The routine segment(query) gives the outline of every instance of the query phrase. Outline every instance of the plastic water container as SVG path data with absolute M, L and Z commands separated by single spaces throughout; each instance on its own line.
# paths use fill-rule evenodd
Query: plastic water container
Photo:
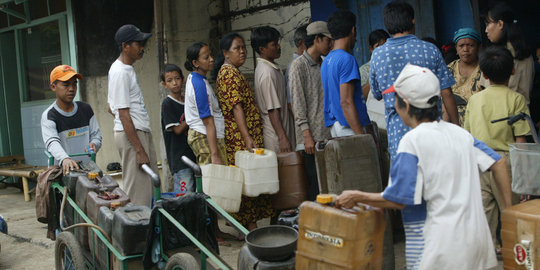
M 75 198 L 76 194 L 76 186 L 79 176 L 86 177 L 88 176 L 87 172 L 77 171 L 70 171 L 70 172 L 63 176 L 62 179 L 62 183 L 68 190 L 68 194 L 73 198 Z
M 383 242 L 385 227 L 385 220 L 382 212 L 373 208 L 361 207 L 356 207 L 350 210 L 341 209 L 315 202 L 307 201 L 300 206 L 298 242 L 297 241 L 296 270 L 327 269 L 381 269 L 383 261 Z M 316 199 L 325 204 L 320 195 Z M 332 201 L 331 197 L 328 202 Z
M 328 193 L 339 194 L 345 190 L 360 190 L 368 192 L 380 192 L 383 190 L 377 149 L 374 141 L 371 135 L 367 134 L 349 136 L 337 138 L 328 141 L 324 148 L 324 155 L 326 170 L 325 169 Z
M 376 100 L 370 90 L 366 102 L 366 107 L 370 120 L 376 122 L 379 127 L 385 130 L 386 130 L 385 112 L 385 108 L 384 101 L 382 100 Z
M 97 224 L 110 236 L 112 235 L 112 227 L 114 215 L 114 211 L 110 208 L 105 206 L 101 206 L 99 211 Z
M 279 190 L 278 164 L 275 152 L 267 149 L 256 149 L 254 153 L 247 151 L 237 151 L 235 154 L 235 158 L 236 166 L 242 169 L 244 176 L 244 182 L 242 194 L 249 197 L 256 197 L 262 194 L 276 194 Z
M 241 200 L 242 186 L 244 180 L 242 170 L 236 167 L 212 164 L 209 164 L 201 166 L 202 178 L 203 192 L 211 197 L 213 201 L 214 201 L 227 212 L 231 213 L 235 213 L 239 211 Z
M 97 173 L 89 173 L 88 176 L 79 176 L 76 186 L 76 193 L 75 200 L 78 206 L 84 211 L 86 211 L 86 202 L 87 196 L 90 191 L 97 191 L 101 189 L 107 190 L 113 190 L 118 187 L 118 183 L 114 179 L 108 175 L 101 177 L 98 176 Z
M 516 143 L 514 144 L 509 144 L 509 148 L 512 171 L 512 191 L 519 194 L 540 195 L 540 145 L 532 143 Z
M 538 199 L 518 204 L 507 208 L 502 212 L 501 219 L 501 224 L 502 252 L 505 270 L 538 269 L 538 264 L 540 264 L 540 254 L 538 251 L 540 248 L 540 200 Z M 534 266 L 529 268 L 527 265 Z
M 317 175 L 317 176 L 319 187 L 319 191 L 322 193 L 328 193 L 328 189 L 326 172 L 325 149 L 327 142 L 317 142 L 315 146 L 315 154 L 314 152 Z
M 303 158 L 299 152 L 289 152 L 285 153 L 277 153 L 278 162 L 279 182 L 279 192 L 272 196 L 272 203 L 274 208 L 278 210 L 297 208 L 300 204 L 308 198 L 307 189 L 308 185 L 305 170 Z
M 103 199 L 98 197 L 99 193 L 92 191 L 89 192 L 87 196 L 86 210 L 86 214 L 90 219 L 93 223 L 97 224 L 98 220 L 98 214 L 101 207 L 104 206 L 110 207 L 113 204 L 120 206 L 126 205 L 130 200 L 127 195 L 121 188 L 116 188 L 110 193 L 118 195 L 118 199 L 109 200 Z
M 114 212 L 114 216 L 112 230 L 112 236 L 113 246 L 124 256 L 139 254 L 143 252 L 146 246 L 146 237 L 148 230 L 151 212 L 149 207 L 141 205 L 130 205 L 121 207 Z
M 94 233 L 90 233 L 89 243 L 90 249 L 96 256 L 97 261 L 98 265 L 98 269 L 107 269 L 107 256 L 109 252 L 108 248 L 102 240 Z M 112 226 L 114 215 L 114 211 L 108 207 L 102 205 L 99 210 L 97 225 L 100 227 L 111 237 L 112 231 Z M 109 255 L 109 265 L 111 265 L 113 254 Z

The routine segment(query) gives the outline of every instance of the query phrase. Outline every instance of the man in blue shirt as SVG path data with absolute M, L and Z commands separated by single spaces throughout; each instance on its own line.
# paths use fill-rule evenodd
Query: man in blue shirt
M 356 17 L 352 12 L 343 10 L 338 10 L 331 15 L 328 20 L 328 29 L 333 38 L 335 39 L 333 49 L 324 60 L 321 66 L 321 79 L 323 84 L 324 94 L 324 114 L 325 126 L 330 127 L 332 137 L 340 137 L 358 134 L 363 134 L 367 131 L 371 133 L 371 122 L 368 115 L 362 92 L 360 76 L 358 69 L 358 65 L 352 53 L 356 39 Z
M 414 34 L 414 10 L 412 6 L 402 1 L 393 1 L 385 6 L 383 13 L 383 18 L 385 26 L 392 37 L 384 44 L 375 49 L 372 55 L 370 70 L 370 84 L 373 95 L 377 100 L 384 99 L 388 139 L 388 145 L 391 161 L 394 160 L 399 142 L 405 133 L 410 130 L 398 115 L 394 106 L 395 98 L 395 93 L 381 94 L 393 84 L 403 68 L 407 63 L 428 68 L 436 75 L 440 82 L 441 96 L 446 110 L 449 114 L 452 123 L 458 124 L 457 110 L 452 92 L 450 88 L 455 82 L 445 63 L 439 50 L 435 45 L 418 39 Z
M 382 93 L 392 86 L 403 69 L 408 63 L 430 69 L 440 82 L 441 98 L 452 122 L 458 124 L 457 110 L 452 92 L 450 88 L 455 82 L 445 63 L 439 50 L 435 45 L 418 39 L 414 34 L 414 10 L 412 6 L 402 1 L 392 1 L 384 7 L 383 16 L 385 27 L 392 36 L 387 42 L 374 50 L 370 64 L 370 86 L 374 97 L 379 100 L 384 99 L 388 139 L 388 150 L 390 154 L 390 159 L 393 165 L 400 140 L 411 128 L 405 125 L 395 108 L 395 93 L 390 91 Z M 426 218 L 426 205 L 423 203 L 418 205 L 407 205 L 402 211 L 403 222 L 405 230 L 406 239 L 423 239 L 424 235 L 422 228 Z M 421 257 L 420 252 L 406 254 L 407 269 L 415 269 Z M 415 243 L 408 241 L 406 245 L 406 250 L 414 250 Z

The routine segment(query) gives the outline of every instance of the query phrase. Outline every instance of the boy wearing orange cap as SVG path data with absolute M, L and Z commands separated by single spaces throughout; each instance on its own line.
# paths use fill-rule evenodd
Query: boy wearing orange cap
M 50 88 L 56 95 L 56 101 L 52 104 L 43 112 L 41 120 L 42 136 L 46 148 L 53 156 L 56 164 L 61 165 L 65 174 L 74 169 L 78 169 L 78 165 L 68 154 L 81 153 L 91 151 L 95 153 L 100 149 L 102 136 L 95 116 L 92 109 L 89 104 L 79 101 L 72 101 L 76 97 L 78 80 L 82 79 L 82 75 L 75 72 L 73 68 L 67 65 L 61 65 L 54 68 L 50 75 Z M 90 160 L 85 156 L 76 158 L 79 160 Z

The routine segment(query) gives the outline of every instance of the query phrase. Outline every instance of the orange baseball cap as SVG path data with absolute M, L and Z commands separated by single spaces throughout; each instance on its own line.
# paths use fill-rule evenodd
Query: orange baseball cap
M 67 65 L 59 65 L 52 70 L 50 76 L 50 83 L 54 83 L 56 80 L 63 81 L 67 81 L 73 77 L 74 76 L 76 76 L 79 80 L 82 79 L 82 75 L 78 73 L 76 73 L 74 69 L 71 67 Z

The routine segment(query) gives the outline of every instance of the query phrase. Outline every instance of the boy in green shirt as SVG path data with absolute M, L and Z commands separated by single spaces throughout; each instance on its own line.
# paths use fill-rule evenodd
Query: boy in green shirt
M 507 49 L 495 46 L 490 46 L 480 56 L 479 63 L 483 77 L 491 81 L 491 86 L 470 97 L 465 116 L 464 128 L 470 132 L 475 138 L 486 143 L 490 147 L 506 158 L 509 173 L 510 171 L 509 143 L 525 143 L 525 137 L 530 131 L 527 121 L 519 121 L 510 126 L 506 121 L 493 123 L 489 121 L 518 114 L 522 112 L 529 113 L 524 96 L 508 88 L 509 79 L 513 72 L 513 57 Z M 481 175 L 482 201 L 495 247 L 497 246 L 496 231 L 499 215 L 499 194 L 492 173 L 488 171 Z M 514 194 L 512 201 L 515 205 L 520 199 Z

